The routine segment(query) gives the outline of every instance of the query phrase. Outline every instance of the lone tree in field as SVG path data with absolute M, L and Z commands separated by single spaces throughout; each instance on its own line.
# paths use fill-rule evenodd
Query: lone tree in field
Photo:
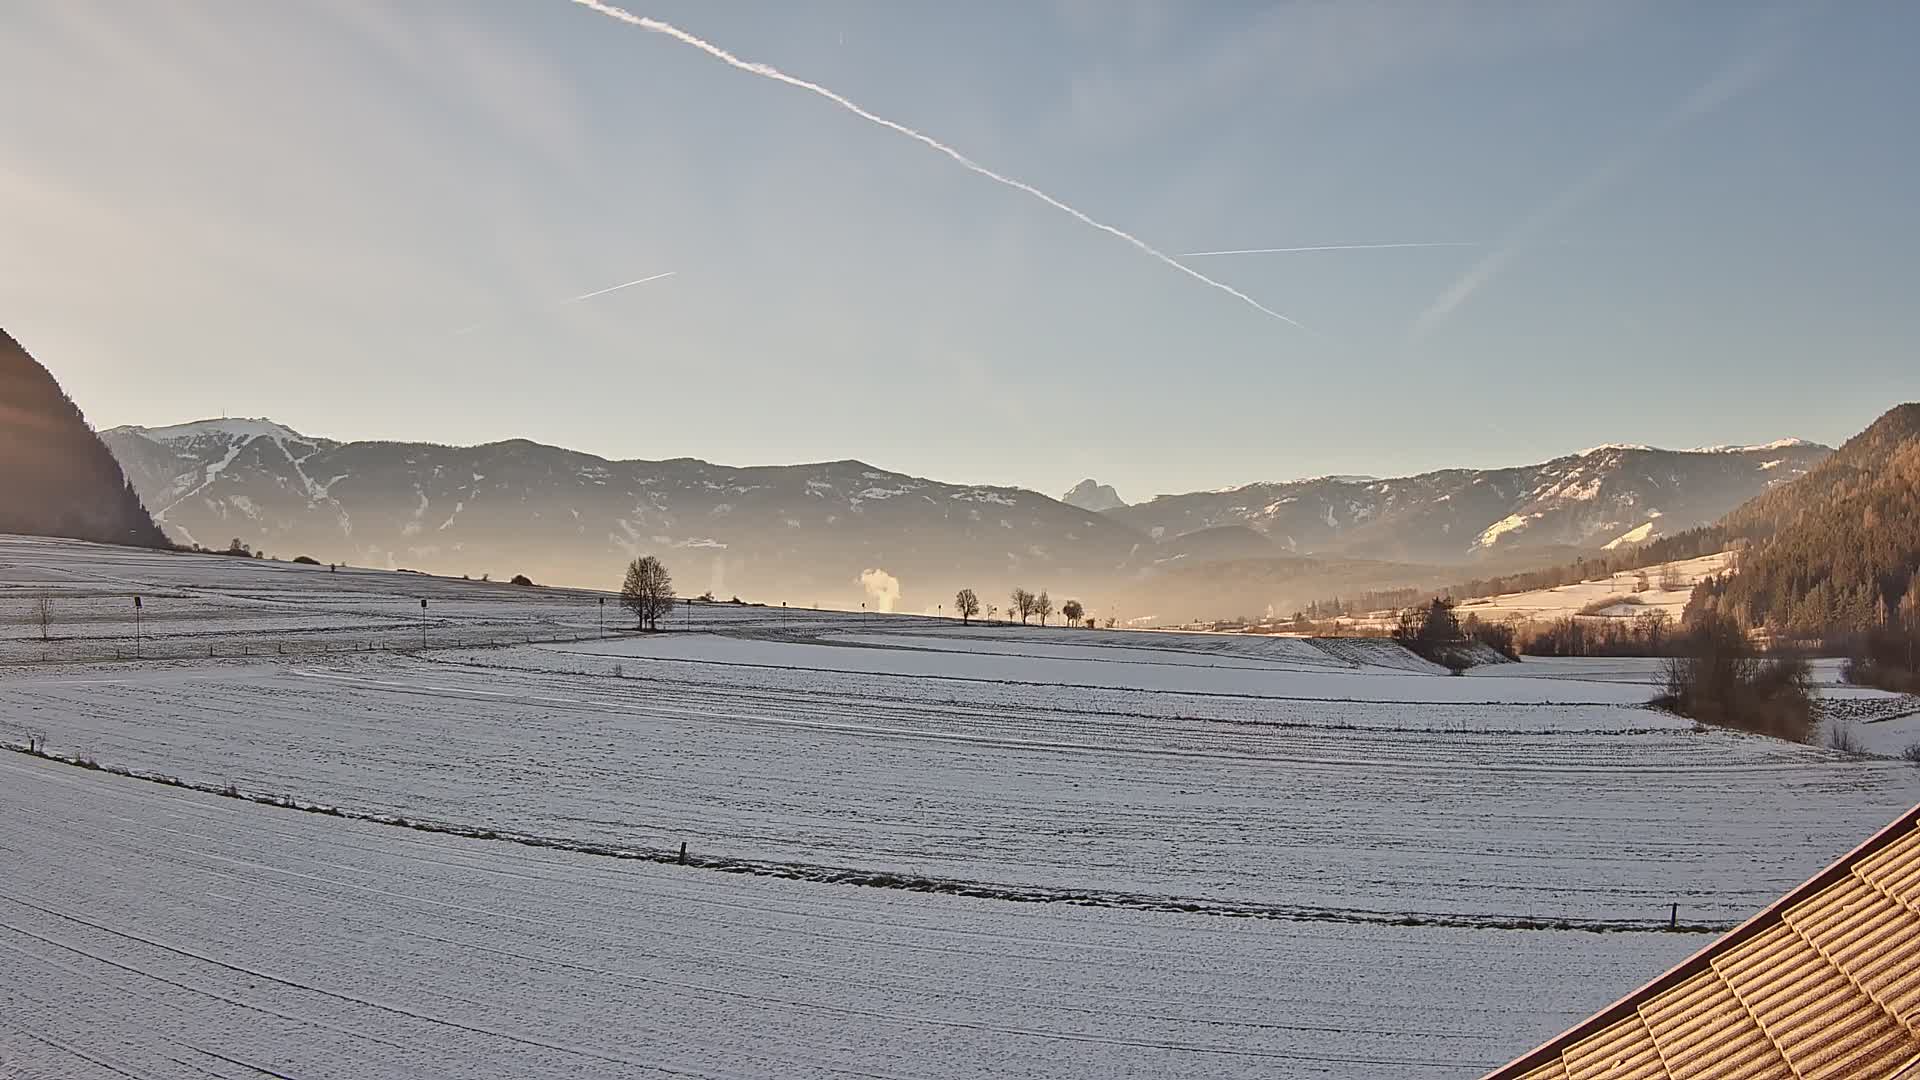
M 962 616 L 964 626 L 968 623 L 971 617 L 978 615 L 981 610 L 981 604 L 975 592 L 970 588 L 961 588 L 955 596 L 955 604 L 956 612 Z
M 1036 602 L 1035 596 L 1023 588 L 1016 587 L 1010 594 L 1010 600 L 1009 613 L 1018 615 L 1022 624 L 1026 624 L 1030 616 L 1034 613 Z
M 1044 627 L 1048 618 L 1054 613 L 1053 603 L 1047 593 L 1043 590 L 1034 602 L 1033 611 L 1039 618 L 1042 626 Z
M 34 607 L 34 617 L 38 624 L 41 638 L 43 642 L 49 640 L 49 630 L 52 620 L 53 604 L 51 598 L 43 597 L 37 600 Z
M 650 630 L 657 629 L 657 620 L 664 615 L 670 617 L 675 598 L 670 574 L 662 562 L 654 556 L 646 556 L 635 560 L 629 565 L 620 596 L 620 604 L 635 614 L 640 625 Z
M 1078 624 L 1082 622 L 1084 615 L 1083 605 L 1077 600 L 1070 599 L 1061 606 L 1060 613 L 1069 623 Z

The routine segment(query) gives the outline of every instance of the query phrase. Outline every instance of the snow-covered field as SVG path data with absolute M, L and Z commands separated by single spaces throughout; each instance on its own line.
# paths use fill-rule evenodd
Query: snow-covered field
M 0 758 L 0 963 L 0 1018 L 0 1075 L 110 1076 L 70 1050 L 144 1077 L 228 1070 L 205 1051 L 288 1075 L 696 1075 L 1038 1076 L 1469 1075 L 1519 1053 L 1704 943 L 1699 935 L 1654 933 L 1677 902 L 1683 923 L 1725 926 L 1772 900 L 1920 799 L 1920 768 L 1731 733 L 1705 733 L 1644 707 L 1656 669 L 1639 661 L 1531 662 L 1453 679 L 1387 643 L 975 626 L 911 617 L 696 605 L 688 632 L 598 637 L 596 595 L 0 538 L 0 606 L 49 592 L 66 608 L 103 581 L 178 594 L 182 608 L 160 640 L 320 635 L 328 619 L 388 620 L 424 595 L 446 616 L 426 650 L 91 662 L 36 655 L 38 625 L 10 618 L 0 662 L 0 740 L 222 788 L 500 836 L 478 840 L 274 808 L 11 755 Z M 697 866 L 679 867 L 531 846 L 518 840 L 659 855 L 686 843 Z M 235 613 L 273 604 L 273 625 Z
M 1723 553 L 1655 565 L 1641 571 L 1625 571 L 1603 578 L 1547 589 L 1470 599 L 1459 604 L 1459 615 L 1473 614 L 1490 621 L 1552 620 L 1576 616 L 1610 600 L 1612 604 L 1592 613 L 1613 617 L 1631 617 L 1657 609 L 1678 622 L 1699 580 L 1725 572 L 1732 564 L 1732 553 Z M 1637 591 L 1643 576 L 1649 588 Z
M 0 768 L 0 1075 L 55 1080 L 102 1077 L 602 1078 L 703 1077 L 1463 1077 L 1553 1033 L 1700 943 L 1692 935 L 1523 932 L 1251 920 L 999 901 L 765 879 L 453 838 L 279 810 L 8 755 Z

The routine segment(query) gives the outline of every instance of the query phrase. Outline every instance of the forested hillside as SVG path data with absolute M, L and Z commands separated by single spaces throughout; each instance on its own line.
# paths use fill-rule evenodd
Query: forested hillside
M 1915 576 L 1920 570 L 1920 403 L 1895 407 L 1800 480 L 1757 497 L 1734 511 L 1716 528 L 1728 543 L 1745 544 L 1736 574 L 1697 588 L 1689 614 L 1716 612 L 1795 638 L 1839 638 L 1860 634 L 1889 623 L 1912 622 L 1920 599 Z
M 82 414 L 52 376 L 9 335 L 0 330 L 0 532 L 56 536 L 162 548 L 169 544 L 140 502 L 116 460 L 86 423 Z

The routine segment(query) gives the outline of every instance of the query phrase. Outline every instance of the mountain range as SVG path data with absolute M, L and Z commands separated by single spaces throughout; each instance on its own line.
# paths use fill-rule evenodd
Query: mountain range
M 1761 445 L 1677 451 L 1619 444 L 1596 447 L 1539 464 L 1490 470 L 1448 469 L 1395 479 L 1329 477 L 1281 483 L 1256 483 L 1228 490 L 1171 495 L 1109 511 L 1109 515 L 1156 540 L 1224 525 L 1245 525 L 1260 531 L 1290 553 L 1334 554 L 1401 561 L 1456 563 L 1487 552 L 1522 547 L 1608 548 L 1638 543 L 1712 522 L 1759 493 L 1803 475 L 1832 451 L 1794 438 Z
M 799 605 L 887 603 L 886 591 L 867 597 L 862 572 L 881 569 L 899 582 L 904 610 L 933 610 L 962 586 L 975 587 L 990 604 L 1015 584 L 1082 596 L 1096 611 L 1167 618 L 1280 608 L 1325 594 L 1329 580 L 1346 589 L 1438 585 L 1460 573 L 1537 565 L 1580 551 L 1634 544 L 1713 520 L 1756 494 L 1803 474 L 1830 451 L 1801 441 L 1687 451 L 1608 445 L 1524 468 L 1454 469 L 1395 479 L 1335 477 L 1166 496 L 1128 506 L 1108 487 L 1088 480 L 1059 501 L 1024 489 L 944 483 L 848 461 L 786 466 L 730 467 L 695 460 L 617 461 L 520 440 L 465 447 L 393 442 L 340 442 L 305 435 L 267 420 L 208 420 L 173 427 L 117 427 L 101 435 L 160 524 L 180 542 L 223 548 L 234 538 L 281 555 L 308 554 L 326 561 L 606 586 L 635 554 L 659 553 L 675 571 L 680 590 Z

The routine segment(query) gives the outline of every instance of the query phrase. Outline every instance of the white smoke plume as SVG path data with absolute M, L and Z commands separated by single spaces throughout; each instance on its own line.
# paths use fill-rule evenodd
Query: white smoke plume
M 870 610 L 876 610 L 882 612 L 893 612 L 900 598 L 901 590 L 899 579 L 881 569 L 868 569 L 863 571 L 858 580 L 869 597 L 868 605 Z
M 669 37 L 695 48 L 734 68 L 811 92 L 872 123 L 907 136 L 944 155 L 977 174 L 1027 194 L 1088 225 L 1115 236 L 1169 266 L 1209 286 L 1229 294 L 1264 314 L 1302 329 L 1307 328 L 1293 318 L 1265 306 L 1239 290 L 1196 271 L 1127 232 L 1097 220 L 1033 186 L 987 168 L 952 147 L 918 131 L 871 112 L 828 88 L 787 74 L 767 64 L 742 59 L 671 24 L 648 17 L 639 16 L 600 0 L 573 0 L 584 7 L 633 26 Z

